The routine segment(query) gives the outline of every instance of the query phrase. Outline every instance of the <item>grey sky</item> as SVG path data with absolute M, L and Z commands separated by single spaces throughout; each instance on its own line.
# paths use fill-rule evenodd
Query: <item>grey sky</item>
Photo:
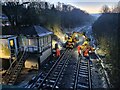
M 44 1 L 48 1 L 48 2 L 56 4 L 58 2 L 65 3 L 66 4 L 70 4 L 74 6 L 83 10 L 85 10 L 89 13 L 100 13 L 100 11 L 103 5 L 107 5 L 111 8 L 115 6 L 119 1 L 120 0 L 41 0 Z

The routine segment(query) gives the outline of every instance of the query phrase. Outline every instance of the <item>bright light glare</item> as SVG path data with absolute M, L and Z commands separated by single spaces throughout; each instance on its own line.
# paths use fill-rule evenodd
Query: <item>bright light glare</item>
M 79 42 L 83 42 L 84 40 L 83 36 L 82 38 L 81 36 L 79 39 Z
M 75 37 L 78 37 L 77 33 L 76 35 L 75 33 Z

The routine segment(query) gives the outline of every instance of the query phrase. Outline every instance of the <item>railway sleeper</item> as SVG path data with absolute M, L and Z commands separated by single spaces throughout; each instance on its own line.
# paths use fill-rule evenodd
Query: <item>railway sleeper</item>
M 88 68 L 82 68 L 80 67 L 79 71 L 88 71 Z
M 40 75 L 42 76 L 41 77 L 45 78 L 44 77 L 48 74 L 46 73 L 44 73 Z
M 50 85 L 48 86 L 52 85 L 53 86 L 55 82 L 56 81 L 52 81 L 52 80 L 48 82 L 47 85 Z
M 63 66 L 64 63 L 61 63 L 57 66 L 59 67 Z
M 49 82 L 54 83 L 55 83 L 55 80 L 57 79 L 50 79 Z
M 60 87 L 56 86 L 54 87 L 57 89 Z
M 8 85 L 14 85 L 12 83 L 8 83 Z
M 52 74 L 58 75 L 59 73 L 59 71 L 56 71 Z
M 49 84 L 45 85 L 45 89 L 47 87 L 53 87 L 53 84 Z
M 82 68 L 88 68 L 88 66 L 82 65 L 79 66 Z
M 79 72 L 79 74 L 88 75 L 88 72 Z
M 72 87 L 74 84 L 74 82 L 70 83 L 71 85 Z
M 75 75 L 74 77 L 76 76 L 76 72 L 74 72 L 74 76 Z
M 56 68 L 58 69 L 54 72 L 60 72 L 61 68 Z
M 87 66 L 88 64 L 89 63 L 85 63 L 81 62 L 80 65 L 82 65 Z
M 85 85 L 78 84 L 77 87 L 78 88 L 89 88 L 89 86 L 85 86 Z
M 24 87 L 26 88 L 31 88 L 31 85 L 27 86 Z
M 55 80 L 56 80 L 56 77 L 53 77 L 51 78 L 48 79 Z
M 88 63 L 88 60 L 81 60 L 82 63 Z
M 38 87 L 40 84 L 41 83 L 37 83 L 32 87 Z
M 52 78 L 55 78 L 59 75 L 56 74 L 54 74 Z
M 44 83 L 42 84 L 43 88 L 46 84 Z
M 83 65 L 80 65 L 80 68 L 82 68 L 85 69 L 83 68 L 88 69 L 88 67 Z
M 43 78 L 40 78 L 36 81 L 39 82 L 43 81 Z
M 56 80 L 57 77 L 50 77 L 47 79 L 52 80 Z
M 84 72 L 89 70 L 86 68 L 82 68 L 78 71 L 83 71 Z
M 76 74 L 75 74 L 71 77 L 74 78 L 76 77 Z
M 46 76 L 40 76 L 40 77 L 42 81 L 45 77 Z
M 80 69 L 79 73 L 80 72 L 84 72 L 88 73 L 88 70 Z
M 8 83 L 8 84 L 13 82 L 11 79 Z
M 88 75 L 79 74 L 79 77 L 87 77 L 88 79 Z
M 88 78 L 83 78 L 79 77 L 78 80 L 78 82 L 82 82 L 81 81 L 86 83 L 87 81 L 88 83 Z
M 58 66 L 57 69 L 60 69 L 61 67 L 62 66 Z

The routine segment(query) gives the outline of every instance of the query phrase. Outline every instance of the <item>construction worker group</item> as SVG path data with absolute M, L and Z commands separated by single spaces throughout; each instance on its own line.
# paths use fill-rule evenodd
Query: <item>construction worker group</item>
M 79 58 L 80 57 L 85 57 L 86 60 L 89 60 L 89 52 L 92 51 L 90 52 L 94 51 L 94 48 L 89 45 L 89 43 L 90 39 L 88 39 L 85 41 L 84 42 L 82 45 L 78 45 L 77 48 Z M 59 57 L 60 55 L 60 50 L 57 43 L 55 45 L 55 51 L 54 52 L 56 53 L 54 53 L 56 57 Z
M 82 45 L 78 45 L 77 49 L 78 53 L 78 56 L 81 57 L 85 57 L 86 60 L 89 60 L 89 53 L 90 51 L 94 51 L 93 47 L 90 46 L 88 41 L 85 41 Z

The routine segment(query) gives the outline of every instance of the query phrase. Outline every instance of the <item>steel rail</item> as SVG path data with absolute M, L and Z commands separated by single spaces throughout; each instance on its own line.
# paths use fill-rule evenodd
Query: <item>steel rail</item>
M 54 89 L 57 84 L 58 81 L 65 67 L 66 63 L 68 63 L 70 59 L 69 57 L 72 55 L 69 55 L 66 60 L 61 69 L 55 82 L 52 88 L 52 90 Z M 70 54 L 72 53 L 71 51 Z
M 65 52 L 62 53 L 60 57 L 59 57 L 55 63 L 48 72 L 47 74 L 46 72 L 46 75 L 42 82 L 40 84 L 38 88 L 40 87 L 45 80 L 49 75 L 54 68 L 57 64 L 65 55 L 68 51 L 68 49 L 66 49 Z M 30 83 L 30 85 L 26 85 L 28 86 L 24 88 L 34 88 L 34 87 L 37 83 L 38 81 L 37 80 L 41 77 L 43 73 L 41 71 L 40 75 L 39 73 L 37 77 L 36 75 L 37 79 L 32 83 L 32 87 Z
M 92 85 L 91 74 L 90 61 L 91 60 L 87 60 L 87 64 L 86 67 L 87 69 L 81 72 L 85 72 L 88 71 L 88 75 L 87 73 L 88 77 L 88 82 L 85 83 L 88 83 L 89 90 L 93 89 L 92 88 Z M 81 58 L 78 62 L 77 66 L 77 70 L 75 78 L 75 81 L 73 89 L 76 90 L 77 90 L 78 78 L 80 77 L 79 74 L 81 71 L 79 70 L 83 68 L 81 67 L 82 65 L 82 60 Z M 83 64 L 83 66 L 84 66 L 84 65 Z
M 80 57 L 78 61 L 77 64 L 78 62 L 77 67 L 77 72 L 75 77 L 75 81 L 73 89 L 76 90 L 77 86 L 78 78 L 80 65 L 81 58 Z
M 25 89 L 26 88 L 32 88 L 37 82 L 37 81 L 42 74 L 42 72 L 40 72 L 34 79 L 29 81 L 28 84 L 30 85 L 26 85 Z M 30 83 L 31 82 L 33 83 Z
M 40 88 L 42 84 L 43 84 L 46 79 L 50 74 L 57 64 L 58 64 L 68 51 L 68 50 L 69 49 L 65 50 L 64 54 L 63 52 L 62 54 L 57 60 L 53 66 L 52 67 L 47 74 L 38 87 L 39 88 Z M 32 88 L 34 88 L 33 86 Z

